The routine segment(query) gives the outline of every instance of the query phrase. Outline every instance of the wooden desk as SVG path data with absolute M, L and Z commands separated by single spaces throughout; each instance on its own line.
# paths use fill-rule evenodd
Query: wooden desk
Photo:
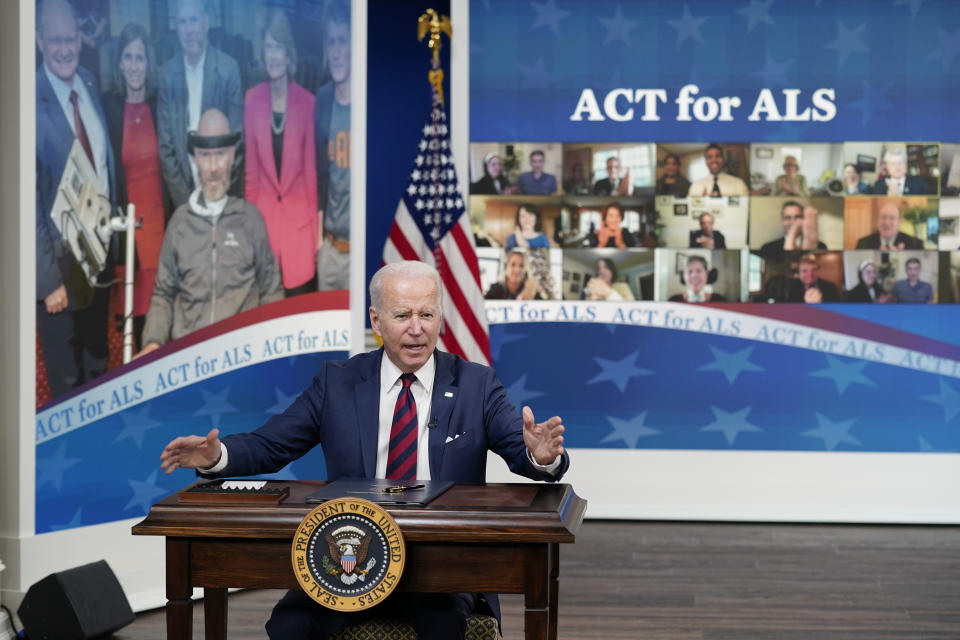
M 485 485 L 455 485 L 426 507 L 388 507 L 403 532 L 407 548 L 406 566 L 398 589 L 426 592 L 476 591 L 525 594 L 525 639 L 557 640 L 559 543 L 574 543 L 587 504 L 567 484 L 489 484 Z M 175 494 L 155 504 L 146 518 L 131 529 L 134 535 L 166 535 L 167 640 L 189 640 L 192 636 L 192 588 L 204 587 L 204 619 L 207 640 L 226 639 L 227 587 L 300 589 L 291 565 L 291 542 L 299 523 L 314 506 L 304 499 L 324 482 L 289 482 L 290 496 L 280 505 L 254 506 L 179 504 Z

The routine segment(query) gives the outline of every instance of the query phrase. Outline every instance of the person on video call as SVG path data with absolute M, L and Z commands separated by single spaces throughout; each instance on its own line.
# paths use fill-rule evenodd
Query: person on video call
M 271 248 L 264 220 L 257 208 L 244 199 L 228 195 L 235 147 L 240 138 L 239 132 L 232 133 L 226 115 L 212 108 L 202 115 L 198 132 L 191 134 L 189 141 L 198 168 L 200 185 L 173 214 L 162 245 L 156 282 L 146 319 L 140 355 L 155 350 L 161 345 L 227 317 L 283 297 L 280 271 Z
M 748 195 L 748 187 L 742 179 L 724 172 L 725 162 L 723 149 L 718 143 L 711 143 L 705 150 L 705 159 L 710 175 L 695 181 L 688 190 L 688 195 L 693 196 L 723 197 Z
M 699 230 L 690 231 L 689 244 L 689 248 L 722 249 L 726 249 L 725 239 L 722 233 L 714 229 L 714 219 L 712 214 L 705 212 L 699 217 Z
M 845 302 L 870 303 L 882 303 L 889 302 L 892 298 L 891 294 L 886 293 L 878 281 L 878 270 L 872 259 L 865 259 L 858 265 L 858 284 L 847 292 L 844 297 Z
M 633 301 L 634 297 L 627 282 L 618 281 L 618 271 L 615 263 L 608 258 L 598 258 L 595 267 L 596 272 L 594 276 L 588 278 L 582 293 L 582 299 L 597 301 Z
M 515 193 L 516 189 L 502 173 L 502 161 L 499 154 L 495 152 L 490 152 L 485 155 L 483 159 L 483 168 L 484 174 L 481 179 L 471 184 L 470 193 L 478 195 L 498 195 Z
M 519 247 L 507 250 L 503 277 L 499 281 L 492 284 L 485 295 L 486 299 L 543 300 L 552 298 L 549 291 L 545 290 L 540 281 L 532 275 L 528 263 L 528 251 Z
M 474 484 L 485 482 L 488 448 L 502 457 L 513 472 L 535 480 L 558 481 L 570 465 L 564 446 L 564 428 L 560 416 L 536 424 L 532 409 L 524 407 L 521 416 L 510 402 L 493 369 L 435 349 L 442 324 L 441 281 L 435 269 L 422 262 L 400 262 L 384 266 L 371 278 L 369 318 L 374 332 L 381 337 L 384 347 L 341 362 L 328 362 L 293 404 L 252 433 L 231 434 L 220 440 L 217 428 L 205 435 L 178 437 L 169 443 L 160 456 L 167 474 L 178 468 L 195 468 L 207 477 L 243 476 L 275 472 L 320 444 L 326 460 L 328 481 L 344 478 L 386 478 L 401 482 L 440 480 Z M 386 613 L 410 623 L 419 639 L 447 640 L 464 638 L 467 614 L 486 606 L 499 619 L 499 603 L 496 595 L 469 593 L 431 594 L 396 592 L 370 612 L 341 612 L 327 609 L 298 588 L 288 592 L 275 607 L 265 627 L 270 638 L 286 640 L 325 639 L 356 622 Z M 396 406 L 405 406 L 414 417 L 405 424 L 392 424 Z M 407 448 L 390 447 L 391 442 L 409 435 L 414 436 Z M 457 446 L 448 445 L 450 434 L 458 434 Z
M 799 166 L 798 162 L 794 156 L 789 155 L 784 158 L 783 168 L 785 173 L 777 177 L 774 183 L 773 195 L 778 196 L 793 196 L 806 197 L 810 195 L 805 176 L 799 173 Z
M 656 183 L 655 188 L 656 195 L 669 195 L 682 198 L 687 196 L 691 185 L 689 180 L 680 173 L 681 162 L 679 156 L 674 153 L 667 153 L 662 162 L 663 173 Z
M 824 250 L 828 248 L 819 238 L 818 221 L 819 211 L 811 206 L 804 206 L 796 201 L 786 201 L 781 208 L 781 222 L 784 236 L 764 244 L 758 252 L 763 259 L 779 262 L 784 260 L 786 252 L 797 250 Z
M 596 235 L 590 237 L 590 246 L 604 248 L 624 248 L 637 246 L 636 238 L 630 231 L 622 226 L 623 222 L 623 211 L 619 204 L 611 203 L 603 209 L 603 222 Z
M 896 282 L 893 288 L 893 295 L 897 302 L 902 303 L 929 303 L 933 301 L 933 290 L 931 284 L 919 279 L 922 266 L 920 260 L 912 257 L 906 261 L 905 266 L 907 278 Z
M 690 303 L 713 302 L 725 302 L 726 298 L 722 295 L 714 292 L 710 282 L 711 274 L 706 260 L 703 256 L 693 255 L 687 258 L 686 264 L 680 281 L 687 289 L 681 294 L 677 294 L 669 298 L 669 302 L 686 302 Z
M 612 156 L 607 159 L 606 164 L 607 177 L 596 182 L 593 187 L 593 194 L 601 196 L 631 196 L 631 176 L 629 166 L 623 176 L 620 175 L 621 167 L 619 159 Z
M 542 232 L 541 212 L 537 207 L 529 204 L 521 204 L 518 208 L 515 220 L 515 231 L 506 238 L 506 250 L 514 247 L 540 249 L 550 248 L 549 238 Z
M 886 251 L 895 250 L 923 250 L 923 242 L 918 238 L 899 231 L 902 221 L 902 217 L 899 205 L 891 200 L 887 200 L 880 205 L 877 215 L 877 223 L 878 231 L 859 239 L 856 246 L 857 249 L 878 249 Z
M 543 151 L 539 150 L 535 150 L 530 153 L 529 159 L 531 171 L 525 172 L 520 175 L 518 179 L 518 188 L 521 193 L 531 195 L 551 195 L 557 192 L 557 181 L 555 176 L 544 172 L 545 160 L 545 155 Z
M 839 302 L 841 298 L 835 284 L 819 277 L 820 267 L 816 253 L 807 253 L 801 256 L 798 267 L 798 277 L 788 281 L 786 301 L 791 302 L 799 302 L 811 304 L 826 302 Z
M 843 175 L 844 189 L 844 195 L 859 195 L 872 193 L 870 187 L 861 179 L 861 175 L 856 165 L 852 163 L 847 163 L 844 167 Z
M 926 184 L 920 176 L 907 175 L 907 163 L 904 151 L 899 149 L 893 149 L 885 152 L 883 158 L 885 173 L 874 183 L 873 190 L 874 195 L 889 195 L 893 196 L 923 194 L 927 193 Z

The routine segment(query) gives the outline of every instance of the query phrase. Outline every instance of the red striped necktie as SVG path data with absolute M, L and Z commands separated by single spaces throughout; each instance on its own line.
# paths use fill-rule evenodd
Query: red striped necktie
M 393 417 L 393 421 L 391 429 L 386 472 L 387 479 L 396 480 L 413 480 L 416 476 L 417 466 L 418 422 L 416 405 L 410 385 L 417 379 L 413 374 L 406 373 L 401 376 L 402 387 L 398 395 Z

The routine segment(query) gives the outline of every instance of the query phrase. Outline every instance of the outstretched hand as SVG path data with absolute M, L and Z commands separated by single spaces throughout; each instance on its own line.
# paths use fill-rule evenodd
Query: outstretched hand
M 525 444 L 536 462 L 542 465 L 550 465 L 557 457 L 563 453 L 563 436 L 564 428 L 560 417 L 555 416 L 542 423 L 535 423 L 533 411 L 527 406 L 522 408 L 523 424 L 523 433 Z
M 213 466 L 220 460 L 221 448 L 218 429 L 214 428 L 205 437 L 199 436 L 185 436 L 176 438 L 165 447 L 161 455 L 161 466 L 168 475 L 178 468 L 208 468 Z

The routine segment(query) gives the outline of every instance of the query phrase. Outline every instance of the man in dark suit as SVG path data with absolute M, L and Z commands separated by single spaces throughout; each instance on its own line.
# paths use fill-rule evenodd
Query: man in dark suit
M 619 158 L 612 156 L 607 159 L 606 164 L 607 177 L 596 182 L 593 187 L 593 194 L 601 196 L 618 196 L 629 197 L 631 194 L 631 184 L 630 169 L 628 168 L 625 175 L 621 177 L 620 173 L 621 167 Z
M 873 191 L 874 195 L 889 195 L 893 196 L 906 195 L 927 194 L 926 186 L 922 178 L 918 176 L 906 175 L 907 167 L 906 157 L 903 151 L 898 149 L 886 151 L 883 158 L 885 169 L 885 176 L 878 179 L 874 184 Z
M 726 249 L 725 238 L 721 232 L 714 230 L 714 222 L 713 215 L 705 212 L 700 216 L 699 220 L 700 230 L 690 231 L 689 248 Z
M 105 371 L 107 358 L 106 327 L 107 320 L 106 289 L 91 290 L 71 252 L 65 246 L 51 216 L 61 178 L 74 141 L 78 140 L 95 170 L 98 190 L 113 201 L 114 187 L 114 160 L 96 83 L 88 71 L 79 67 L 81 39 L 74 10 L 65 0 L 47 0 L 37 6 L 37 43 L 43 61 L 36 75 L 37 140 L 36 171 L 36 271 L 37 327 L 43 349 L 48 383 L 53 398 Z
M 498 453 L 514 472 L 538 480 L 558 481 L 570 463 L 563 447 L 563 425 L 558 416 L 537 425 L 528 406 L 520 417 L 492 369 L 434 349 L 442 323 L 440 278 L 436 270 L 422 262 L 400 262 L 383 267 L 371 278 L 371 327 L 383 339 L 383 349 L 355 356 L 346 362 L 329 362 L 306 390 L 283 414 L 274 417 L 253 433 L 228 435 L 220 442 L 216 428 L 206 436 L 179 437 L 168 444 L 161 456 L 167 474 L 179 467 L 196 468 L 206 474 L 237 476 L 277 471 L 318 444 L 323 448 L 330 481 L 342 477 L 447 480 L 466 483 L 484 482 L 488 449 Z M 388 609 L 410 621 L 420 639 L 447 640 L 464 637 L 466 617 L 477 604 L 478 594 L 409 594 L 393 594 Z M 266 629 L 271 638 L 328 638 L 363 614 L 334 612 L 317 604 L 301 590 L 290 591 L 276 607 Z M 413 395 L 416 426 L 401 463 L 397 461 L 392 443 L 401 439 L 391 423 L 405 393 Z M 491 610 L 499 617 L 499 605 L 495 595 L 485 595 Z
M 837 302 L 841 300 L 837 286 L 832 282 L 819 278 L 820 268 L 816 254 L 807 253 L 800 258 L 798 269 L 798 277 L 788 281 L 786 298 L 786 302 L 799 302 L 813 304 L 824 302 Z
M 764 259 L 775 262 L 783 262 L 788 252 L 798 250 L 824 250 L 828 248 L 819 238 L 818 217 L 819 211 L 811 206 L 804 206 L 798 202 L 790 200 L 783 204 L 781 210 L 781 221 L 784 237 L 765 243 L 757 253 Z
M 857 249 L 878 249 L 886 251 L 893 250 L 920 250 L 924 248 L 922 240 L 899 231 L 902 220 L 902 216 L 898 205 L 893 199 L 881 203 L 877 216 L 877 223 L 878 231 L 859 239 L 856 246 Z
M 187 131 L 196 131 L 201 115 L 211 108 L 218 109 L 227 116 L 232 131 L 243 131 L 243 95 L 238 67 L 234 59 L 208 44 L 209 18 L 202 0 L 178 0 L 176 10 L 176 29 L 181 48 L 180 54 L 176 54 L 160 68 L 158 86 L 158 141 L 164 180 L 175 208 L 186 203 L 190 194 L 198 185 L 196 166 L 189 154 L 187 146 Z M 232 174 L 234 178 L 230 193 L 242 198 L 242 147 L 239 147 Z

